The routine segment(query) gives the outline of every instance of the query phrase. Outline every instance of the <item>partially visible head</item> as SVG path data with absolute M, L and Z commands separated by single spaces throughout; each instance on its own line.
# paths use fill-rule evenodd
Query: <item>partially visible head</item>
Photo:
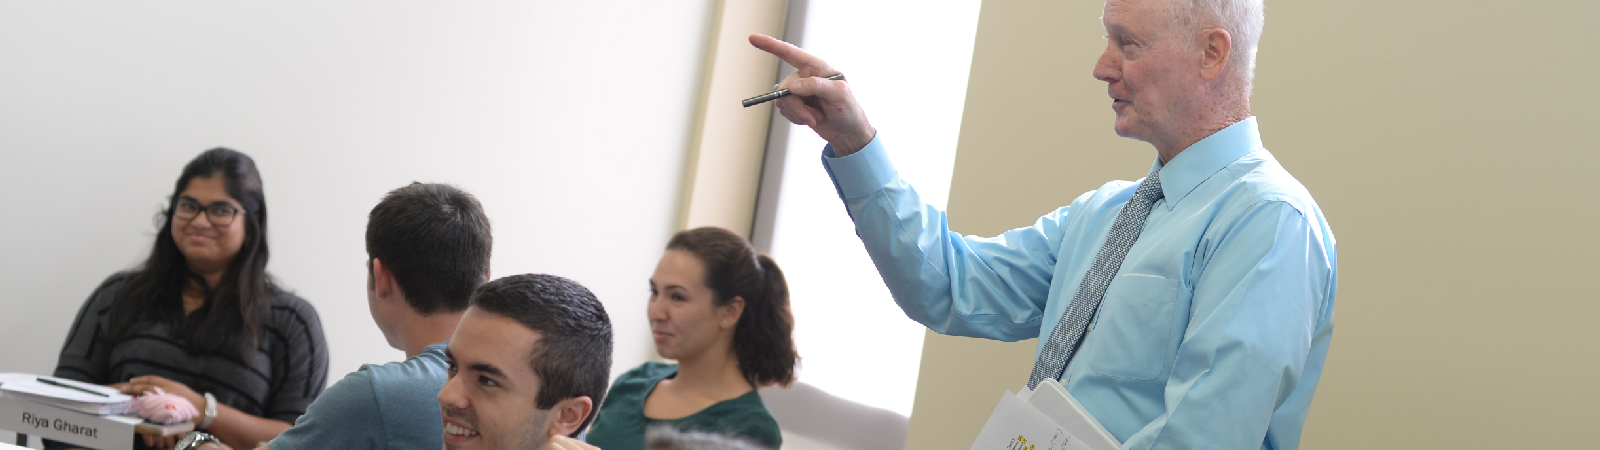
M 708 351 L 731 351 L 738 360 L 740 370 L 750 384 L 757 387 L 772 384 L 788 385 L 794 378 L 794 367 L 798 358 L 792 338 L 793 322 L 787 286 L 782 272 L 770 257 L 760 254 L 742 237 L 722 228 L 704 227 L 677 233 L 672 237 L 663 256 L 650 280 L 651 293 L 648 313 L 658 352 L 664 357 L 675 359 L 695 358 Z
M 528 274 L 502 278 L 480 286 L 473 294 L 471 302 L 447 348 L 451 376 L 437 396 L 443 418 L 445 448 L 542 449 L 552 435 L 574 436 L 588 425 L 594 408 L 602 402 L 608 384 L 612 347 L 612 331 L 606 311 L 590 291 L 577 283 L 557 276 Z
M 1094 76 L 1107 83 L 1117 117 L 1115 127 L 1119 135 L 1151 142 L 1159 148 L 1170 142 L 1193 137 L 1194 128 L 1211 126 L 1206 122 L 1247 115 L 1257 46 L 1264 25 L 1263 0 L 1107 0 L 1102 18 L 1107 31 L 1108 46 L 1095 65 Z
M 392 345 L 396 344 L 394 331 L 387 327 L 376 298 L 380 291 L 397 288 L 412 312 L 424 316 L 440 313 L 458 313 L 465 310 L 474 289 L 485 282 L 489 276 L 492 239 L 490 223 L 480 203 L 470 194 L 447 184 L 414 183 L 389 192 L 370 212 L 366 232 L 366 246 L 369 257 L 368 285 L 373 315 Z
M 740 438 L 697 431 L 680 431 L 667 426 L 654 426 L 645 431 L 645 450 L 763 450 L 765 447 Z

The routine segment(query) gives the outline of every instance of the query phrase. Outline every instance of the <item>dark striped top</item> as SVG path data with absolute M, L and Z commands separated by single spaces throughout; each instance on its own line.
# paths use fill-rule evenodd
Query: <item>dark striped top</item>
M 270 309 L 257 350 L 248 363 L 215 354 L 196 355 L 190 353 L 168 325 L 148 321 L 135 325 L 136 333 L 113 344 L 99 338 L 110 331 L 112 299 L 130 273 L 114 274 L 100 285 L 81 308 L 63 346 L 54 376 L 100 384 L 123 382 L 137 376 L 158 375 L 186 385 L 198 393 L 211 392 L 219 402 L 256 416 L 293 423 L 323 390 L 327 382 L 328 351 L 318 314 L 308 302 L 290 293 L 280 292 L 270 297 Z

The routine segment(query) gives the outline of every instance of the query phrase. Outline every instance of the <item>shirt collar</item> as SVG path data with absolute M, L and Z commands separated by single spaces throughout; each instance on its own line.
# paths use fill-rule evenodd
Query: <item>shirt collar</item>
M 1151 172 L 1160 171 L 1160 179 L 1168 211 L 1200 184 L 1231 163 L 1256 150 L 1263 148 L 1256 119 L 1252 116 L 1216 132 L 1189 146 L 1163 166 L 1158 158 L 1152 165 Z

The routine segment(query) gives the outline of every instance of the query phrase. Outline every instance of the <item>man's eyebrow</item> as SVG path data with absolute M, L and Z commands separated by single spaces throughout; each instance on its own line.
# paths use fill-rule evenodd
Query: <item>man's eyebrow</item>
M 472 370 L 489 374 L 502 378 L 508 378 L 504 372 L 492 364 L 484 363 L 474 363 L 469 366 Z
M 1107 22 L 1105 26 L 1108 33 L 1115 34 L 1127 34 L 1131 35 L 1132 33 L 1120 24 Z

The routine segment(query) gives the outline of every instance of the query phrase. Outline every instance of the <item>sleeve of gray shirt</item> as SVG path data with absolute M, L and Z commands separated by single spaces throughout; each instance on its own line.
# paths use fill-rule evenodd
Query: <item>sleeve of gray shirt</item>
M 108 384 L 123 381 L 111 379 L 109 367 L 109 345 L 98 340 L 102 333 L 106 332 L 110 325 L 106 312 L 110 307 L 116 289 L 126 274 L 115 274 L 100 284 L 81 307 L 63 344 L 53 376 L 96 384 Z
M 273 450 L 289 450 L 339 448 L 368 448 L 375 449 L 387 447 L 387 438 L 370 371 L 356 370 L 329 387 L 310 406 L 305 413 L 296 420 L 294 425 L 269 442 L 267 447 Z

